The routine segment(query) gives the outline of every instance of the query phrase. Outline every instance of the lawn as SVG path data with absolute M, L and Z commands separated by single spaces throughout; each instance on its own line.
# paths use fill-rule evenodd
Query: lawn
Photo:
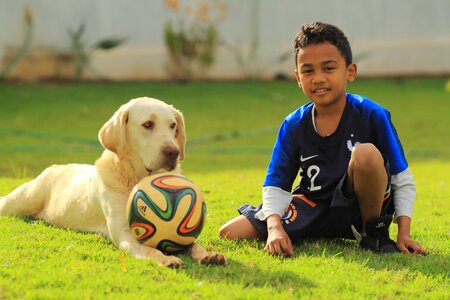
M 390 110 L 417 184 L 417 196 L 411 233 L 430 253 L 425 258 L 402 255 L 382 256 L 359 250 L 354 241 L 338 240 L 307 240 L 295 246 L 295 258 L 284 259 L 264 254 L 264 242 L 226 241 L 218 239 L 217 232 L 222 224 L 237 214 L 236 208 L 245 203 L 260 203 L 261 185 L 277 130 L 284 116 L 307 101 L 294 82 L 234 83 L 200 83 L 181 85 L 164 83 L 50 85 L 0 85 L 0 195 L 4 195 L 41 172 L 47 165 L 67 163 L 93 163 L 102 151 L 97 139 L 98 130 L 120 105 L 131 98 L 146 95 L 167 101 L 182 111 L 186 120 L 188 140 L 186 159 L 183 163 L 184 174 L 195 181 L 205 193 L 208 211 L 205 229 L 197 241 L 207 248 L 222 252 L 227 256 L 229 263 L 226 267 L 202 266 L 183 256 L 185 264 L 179 271 L 158 267 L 152 262 L 137 260 L 116 249 L 112 243 L 99 236 L 56 228 L 38 220 L 0 217 L 0 299 L 126 299 L 131 298 L 148 299 L 338 299 L 397 298 L 450 299 L 450 171 L 450 93 L 444 91 L 445 79 L 361 79 L 349 86 L 349 91 L 366 95 Z M 395 237 L 396 225 L 390 234 Z

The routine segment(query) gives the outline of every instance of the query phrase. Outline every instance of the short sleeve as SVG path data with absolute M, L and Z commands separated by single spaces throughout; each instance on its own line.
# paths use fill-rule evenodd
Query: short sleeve
M 298 149 L 296 149 L 295 140 L 295 132 L 291 123 L 286 119 L 282 124 L 279 130 L 277 138 L 273 149 L 271 158 L 263 186 L 271 186 L 280 188 L 285 191 L 291 192 L 293 183 L 297 175 L 300 166 L 298 158 Z
M 404 151 L 400 141 L 396 130 L 391 120 L 391 116 L 389 111 L 385 109 L 381 108 L 376 110 L 373 116 L 374 120 L 372 129 L 375 134 L 375 139 L 377 146 L 380 150 L 387 158 L 389 162 L 390 172 L 393 175 L 397 174 L 405 170 L 408 166 Z

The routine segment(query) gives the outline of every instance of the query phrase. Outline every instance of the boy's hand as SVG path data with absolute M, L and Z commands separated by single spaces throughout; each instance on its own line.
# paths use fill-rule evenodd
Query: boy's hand
M 398 249 L 402 252 L 408 254 L 422 255 L 426 255 L 426 251 L 422 248 L 420 244 L 410 238 L 410 233 L 411 219 L 406 216 L 401 216 L 397 218 L 398 225 L 398 229 L 399 227 L 397 238 L 397 242 L 396 244 Z
M 402 252 L 407 254 L 422 255 L 426 255 L 426 252 L 418 242 L 413 240 L 407 235 L 398 235 L 397 240 L 397 248 Z
M 272 215 L 267 218 L 267 222 L 268 236 L 266 245 L 264 250 L 274 255 L 281 255 L 287 257 L 293 256 L 294 255 L 291 241 L 289 237 L 283 228 L 281 221 L 281 217 L 277 215 Z

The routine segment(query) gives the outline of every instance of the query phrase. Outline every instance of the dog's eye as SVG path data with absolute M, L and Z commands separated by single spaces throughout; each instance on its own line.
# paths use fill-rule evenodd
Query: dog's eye
M 170 127 L 171 129 L 175 129 L 176 127 L 176 123 L 175 122 L 171 124 Z
M 147 129 L 152 129 L 154 126 L 154 122 L 152 121 L 147 121 L 141 125 L 143 126 L 143 127 Z

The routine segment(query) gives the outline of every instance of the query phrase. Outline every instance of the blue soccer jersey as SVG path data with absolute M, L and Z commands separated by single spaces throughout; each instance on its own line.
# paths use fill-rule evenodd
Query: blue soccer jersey
M 391 121 L 389 111 L 378 104 L 362 96 L 354 94 L 347 94 L 347 102 L 340 121 L 336 130 L 333 134 L 323 137 L 316 132 L 313 121 L 313 103 L 305 104 L 289 115 L 284 121 L 279 131 L 263 186 L 271 186 L 280 188 L 285 191 L 291 192 L 293 183 L 299 171 L 301 179 L 299 185 L 293 193 L 302 195 L 313 201 L 324 201 L 330 203 L 335 189 L 339 181 L 347 170 L 353 147 L 359 143 L 373 143 L 388 161 L 390 174 L 394 175 L 400 173 L 408 167 L 405 155 L 395 129 Z

